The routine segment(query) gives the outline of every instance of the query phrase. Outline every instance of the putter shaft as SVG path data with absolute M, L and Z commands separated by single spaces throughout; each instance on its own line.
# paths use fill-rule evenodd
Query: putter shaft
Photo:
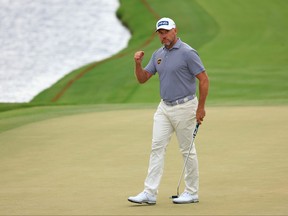
M 173 197 L 177 198 L 178 198 L 179 194 L 179 190 L 180 186 L 183 176 L 185 170 L 189 157 L 194 141 L 195 138 L 198 131 L 198 129 L 200 125 L 201 124 L 197 123 L 193 133 L 192 138 L 189 149 L 188 154 L 185 160 L 181 175 L 180 176 L 178 183 L 177 190 L 177 197 L 176 196 L 172 196 L 173 199 Z

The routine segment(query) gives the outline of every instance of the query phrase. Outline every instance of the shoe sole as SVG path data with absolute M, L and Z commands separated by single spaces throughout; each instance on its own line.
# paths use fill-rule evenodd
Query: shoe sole
M 199 203 L 199 200 L 191 200 L 193 201 L 185 202 L 179 202 L 175 201 L 177 202 L 173 201 L 174 204 L 186 204 L 195 203 Z
M 142 204 L 144 203 L 150 205 L 154 205 L 157 203 L 155 202 L 139 202 L 132 200 L 129 199 L 127 200 L 133 203 Z

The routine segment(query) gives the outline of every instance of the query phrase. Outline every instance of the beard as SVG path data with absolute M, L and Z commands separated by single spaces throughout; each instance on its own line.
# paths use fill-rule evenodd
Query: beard
M 163 39 L 161 42 L 163 46 L 164 45 L 166 48 L 170 48 L 173 47 L 171 46 L 175 44 L 173 43 L 176 39 L 175 38 L 169 39 L 165 38 L 167 39 Z
M 172 41 L 168 39 L 163 40 L 161 41 L 164 46 L 168 46 L 171 45 Z

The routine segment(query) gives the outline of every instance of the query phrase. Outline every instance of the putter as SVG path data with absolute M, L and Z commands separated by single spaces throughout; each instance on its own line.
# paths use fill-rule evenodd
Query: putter
M 188 154 L 185 160 L 181 175 L 180 176 L 178 183 L 177 190 L 177 195 L 173 195 L 170 197 L 171 199 L 178 198 L 179 196 L 179 190 L 182 179 L 185 169 L 190 153 L 193 145 L 193 143 L 195 139 L 196 135 L 198 131 L 198 129 L 200 125 L 201 124 L 197 123 L 194 131 L 193 134 L 191 142 L 189 149 Z

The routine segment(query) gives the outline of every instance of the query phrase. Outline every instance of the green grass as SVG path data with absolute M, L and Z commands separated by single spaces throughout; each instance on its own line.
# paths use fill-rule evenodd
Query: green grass
M 120 53 L 121 57 L 114 57 L 96 64 L 88 71 L 85 66 L 68 75 L 53 86 L 40 94 L 33 100 L 31 104 L 90 104 L 113 103 L 156 103 L 159 99 L 159 85 L 157 76 L 153 77 L 150 82 L 140 86 L 136 81 L 133 72 L 134 68 L 133 55 L 136 50 L 143 49 L 146 55 L 143 64 L 145 66 L 154 50 L 161 46 L 156 34 L 150 44 L 142 45 L 153 35 L 155 23 L 158 17 L 169 16 L 175 20 L 179 31 L 179 37 L 193 47 L 197 49 L 205 65 L 211 81 L 210 93 L 207 103 L 211 105 L 222 104 L 236 105 L 241 104 L 251 105 L 260 104 L 288 104 L 288 85 L 285 81 L 288 77 L 287 73 L 288 67 L 288 58 L 287 37 L 288 25 L 286 21 L 288 17 L 288 2 L 284 0 L 220 0 L 216 1 L 208 0 L 195 1 L 187 0 L 174 1 L 170 0 L 147 1 L 153 12 L 149 11 L 143 1 L 137 1 L 121 0 L 121 6 L 117 13 L 125 25 L 129 27 L 133 35 L 128 47 Z M 75 81 L 56 102 L 50 102 L 71 80 Z M 74 79 L 85 70 L 86 70 L 82 78 Z
M 287 103 L 288 99 L 288 85 L 285 81 L 288 77 L 286 72 L 288 68 L 288 60 L 287 33 L 288 25 L 285 21 L 287 17 L 288 2 L 283 0 L 273 1 L 269 0 L 263 1 L 258 0 L 230 1 L 225 0 L 214 3 L 211 1 L 198 1 L 214 19 L 218 23 L 220 30 L 217 37 L 200 50 L 207 67 L 210 68 L 209 73 L 211 80 L 210 102 L 229 102 L 234 104 L 242 101 L 245 103 L 278 104 Z

